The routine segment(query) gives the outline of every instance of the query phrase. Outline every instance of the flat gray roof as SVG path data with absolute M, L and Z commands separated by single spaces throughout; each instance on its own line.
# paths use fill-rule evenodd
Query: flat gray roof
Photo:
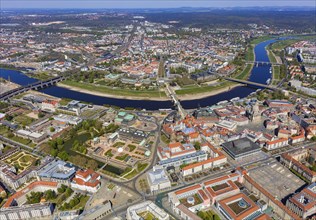
M 234 158 L 242 156 L 247 156 L 245 155 L 251 154 L 255 152 L 259 152 L 260 150 L 260 146 L 245 137 L 246 138 L 243 138 L 227 142 L 222 144 L 222 145 L 224 149 L 228 154 Z

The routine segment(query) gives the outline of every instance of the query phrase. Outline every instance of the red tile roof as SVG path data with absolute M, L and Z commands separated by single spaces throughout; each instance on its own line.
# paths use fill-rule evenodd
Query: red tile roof
M 50 182 L 42 181 L 38 181 L 30 184 L 30 185 L 23 189 L 17 192 L 11 196 L 10 196 L 6 202 L 6 203 L 2 206 L 6 208 L 11 206 L 14 200 L 18 199 L 20 197 L 29 192 L 37 187 L 44 186 L 48 187 L 57 188 L 58 184 L 57 182 Z

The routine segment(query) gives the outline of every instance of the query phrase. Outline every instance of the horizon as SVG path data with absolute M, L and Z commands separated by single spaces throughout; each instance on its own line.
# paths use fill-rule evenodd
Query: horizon
M 208 1 L 204 0 L 200 1 L 194 1 L 186 0 L 188 1 L 172 0 L 173 1 L 164 0 L 154 1 L 156 0 L 148 1 L 118 0 L 119 1 L 96 1 L 70 0 L 66 1 L 58 0 L 54 1 L 48 0 L 44 0 L 40 1 L 36 0 L 27 1 L 17 0 L 2 0 L 1 10 L 6 9 L 157 9 L 180 8 L 213 8 L 217 9 L 224 8 L 249 8 L 253 7 L 268 8 L 275 7 L 273 8 L 284 7 L 297 7 L 301 8 L 303 7 L 316 8 L 316 2 L 311 0 L 297 1 L 289 0 L 291 1 L 279 0 L 275 1 L 265 0 L 256 1 L 250 0 L 245 0 L 241 1 L 233 0 L 214 1 L 212 0 Z

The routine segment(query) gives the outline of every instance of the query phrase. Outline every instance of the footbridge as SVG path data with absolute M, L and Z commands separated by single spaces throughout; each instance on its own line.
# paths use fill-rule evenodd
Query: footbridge
M 226 80 L 238 83 L 252 86 L 259 87 L 271 90 L 282 90 L 282 89 L 271 85 L 263 84 L 249 81 L 245 80 L 236 79 L 234 78 L 226 77 L 225 80 Z
M 0 95 L 0 101 L 3 101 L 13 97 L 19 94 L 26 92 L 30 90 L 38 90 L 43 89 L 43 88 L 52 86 L 61 81 L 65 79 L 65 76 L 60 76 L 47 80 L 43 81 L 39 81 L 23 86 L 17 88 L 6 92 Z

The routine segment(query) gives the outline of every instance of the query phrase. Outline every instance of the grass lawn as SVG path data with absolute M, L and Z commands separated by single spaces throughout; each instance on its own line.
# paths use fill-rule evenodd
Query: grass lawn
M 76 82 L 67 80 L 68 81 L 63 81 L 62 85 L 63 84 L 83 89 L 90 91 L 93 91 L 108 94 L 123 96 L 128 96 L 145 97 L 149 98 L 154 97 L 166 97 L 166 94 L 157 90 L 142 90 L 144 91 L 138 90 L 133 90 L 121 88 L 113 88 L 102 86 L 97 86 L 93 84 Z
M 113 156 L 112 151 L 110 148 L 104 155 L 110 157 L 112 157 Z
M 124 177 L 124 178 L 129 179 L 130 179 L 137 175 L 138 173 L 135 169 L 134 170 L 125 176 Z
M 156 219 L 154 215 L 150 212 L 149 211 L 145 211 L 137 214 L 145 220 L 155 220 Z
M 6 126 L 2 125 L 0 125 L 0 135 L 6 136 L 9 132 L 9 130 Z
M 71 100 L 72 99 L 62 98 L 59 103 L 61 104 L 59 105 L 67 105 Z
M 3 154 L 7 153 L 10 149 L 13 149 L 9 146 L 7 145 L 3 148 L 2 152 Z
M 175 91 L 177 95 L 195 94 L 200 93 L 205 93 L 215 91 L 219 89 L 221 89 L 229 86 L 235 84 L 230 82 L 225 81 L 227 82 L 223 82 L 215 86 L 200 86 L 202 87 L 196 86 L 189 86 Z
M 22 138 L 22 137 L 15 136 L 10 139 L 17 142 L 18 142 L 25 145 L 29 145 L 31 142 L 32 144 L 31 140 Z
M 80 203 L 73 207 L 73 210 L 77 210 L 78 209 L 82 210 L 84 208 L 90 197 L 85 195 L 85 196 L 82 195 L 80 199 Z
M 145 164 L 140 163 L 139 162 L 137 166 L 138 172 L 139 172 L 143 171 L 148 165 L 148 163 L 143 163 Z
M 253 65 L 251 64 L 247 64 L 243 71 L 235 77 L 236 79 L 245 80 L 248 78 L 253 67 Z
M 136 146 L 131 144 L 128 145 L 129 151 L 130 152 L 131 152 L 135 150 L 136 148 Z
M 170 143 L 170 139 L 164 134 L 161 134 L 161 139 L 164 143 L 169 144 Z
M 25 115 L 19 115 L 15 117 L 14 120 L 16 122 L 19 124 L 21 124 L 25 126 L 30 125 L 33 121 L 34 123 L 34 119 L 29 117 Z
M 254 51 L 254 47 L 253 46 L 249 46 L 247 50 L 246 57 L 246 61 L 254 61 L 255 59 Z
M 273 71 L 273 79 L 272 83 L 273 85 L 277 85 L 281 79 L 280 78 L 280 67 L 278 66 L 273 66 L 272 73 Z
M 216 191 L 223 189 L 228 187 L 228 184 L 226 183 L 222 183 L 224 184 L 221 184 L 213 186 L 212 187 L 213 190 Z
M 262 42 L 270 39 L 274 37 L 268 36 L 262 36 L 260 37 L 259 37 L 251 41 L 251 45 L 252 43 L 254 45 Z
M 277 61 L 274 54 L 271 50 L 268 49 L 267 51 L 269 59 L 271 63 L 277 63 Z
M 39 158 L 37 158 L 34 156 L 23 151 L 20 151 L 12 155 L 5 160 L 6 163 L 14 166 L 18 168 L 18 173 L 20 173 L 26 170 L 31 166 L 35 164 L 35 161 Z
M 220 220 L 220 217 L 215 213 L 211 210 L 207 210 L 209 211 L 199 211 L 198 210 L 197 215 L 204 220 Z
M 250 195 L 249 197 L 252 201 L 257 202 L 259 199 L 255 196 L 254 195 Z
M 115 159 L 123 161 L 130 155 L 127 154 L 125 154 L 121 156 L 116 156 Z
M 116 185 L 112 183 L 111 183 L 106 187 L 110 190 L 113 190 Z
M 237 215 L 238 215 L 242 212 L 248 209 L 249 207 L 248 203 L 245 207 L 246 208 L 244 208 L 240 206 L 239 205 L 239 201 L 236 202 L 232 203 L 228 205 L 235 213 Z
M 194 204 L 191 204 L 187 202 L 187 199 L 188 197 L 180 199 L 180 203 L 184 204 L 186 207 L 191 207 L 202 203 L 202 201 L 198 194 L 194 194 L 193 196 L 189 196 L 194 198 Z
M 111 147 L 120 147 L 125 145 L 125 143 L 123 142 L 117 142 Z
M 102 110 L 103 109 L 98 109 L 96 110 L 86 110 L 81 113 L 81 116 L 84 117 L 89 118 L 101 112 Z

